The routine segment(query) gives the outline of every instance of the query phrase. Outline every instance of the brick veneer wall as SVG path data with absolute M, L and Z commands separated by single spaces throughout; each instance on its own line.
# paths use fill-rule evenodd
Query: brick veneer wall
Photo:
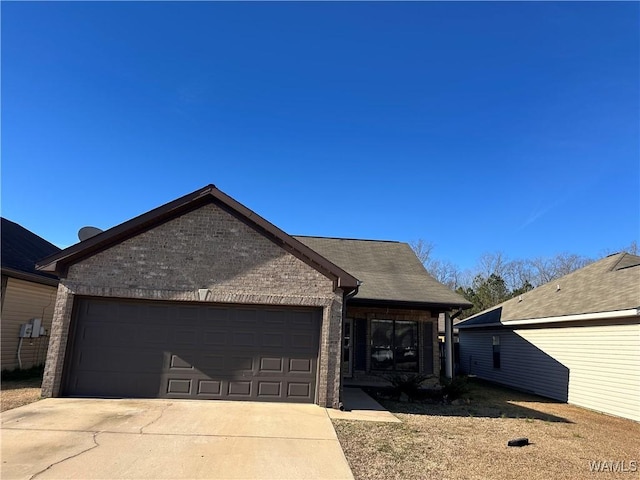
M 318 365 L 318 405 L 338 407 L 343 291 L 332 287 L 334 282 L 217 205 L 208 204 L 102 251 L 69 267 L 66 278 L 61 279 L 58 289 L 43 384 L 43 397 L 59 396 L 74 297 L 80 295 L 159 300 L 198 301 L 197 289 L 210 289 L 207 302 L 238 303 L 322 307 L 322 320 L 320 354 Z

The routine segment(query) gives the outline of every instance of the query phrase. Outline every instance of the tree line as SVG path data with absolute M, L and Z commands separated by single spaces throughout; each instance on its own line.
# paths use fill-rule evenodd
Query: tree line
M 550 257 L 539 257 L 528 259 L 510 259 L 502 252 L 485 253 L 480 256 L 474 269 L 465 271 L 451 261 L 444 261 L 433 257 L 434 244 L 420 239 L 409 243 L 411 247 L 430 274 L 442 283 L 463 296 L 473 304 L 472 308 L 463 312 L 462 318 L 465 318 L 552 281 L 592 263 L 597 259 L 569 253 L 560 253 Z M 638 244 L 634 240 L 630 245 L 618 250 L 638 255 Z M 603 251 L 600 258 L 615 252 L 611 251 Z

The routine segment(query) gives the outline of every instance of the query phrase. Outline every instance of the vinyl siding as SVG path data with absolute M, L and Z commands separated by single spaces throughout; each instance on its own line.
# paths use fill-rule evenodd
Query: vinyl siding
M 56 287 L 30 282 L 13 278 L 8 278 L 4 299 L 2 303 L 1 322 L 2 334 L 0 343 L 1 351 L 1 368 L 10 370 L 18 367 L 17 351 L 19 340 L 18 336 L 21 324 L 26 323 L 33 318 L 41 318 L 48 335 L 50 330 L 57 289 Z M 45 362 L 49 336 L 30 339 L 24 338 L 21 350 L 22 368 L 28 368 Z
M 513 331 L 507 330 L 484 330 L 472 332 L 460 331 L 460 352 L 461 370 L 465 373 L 474 374 L 481 378 L 515 387 L 541 395 L 566 402 L 568 398 L 568 385 L 569 371 L 567 367 L 557 360 L 548 355 Z M 501 369 L 493 368 L 493 354 L 492 339 L 493 335 L 499 335 L 501 344 Z
M 580 406 L 622 417 L 640 421 L 640 323 L 622 323 L 613 325 L 576 326 L 552 328 L 528 328 L 511 331 L 505 330 L 463 331 L 460 336 L 462 359 L 462 367 L 466 373 L 472 373 L 486 379 Z M 501 369 L 493 369 L 492 363 L 492 335 L 501 335 Z

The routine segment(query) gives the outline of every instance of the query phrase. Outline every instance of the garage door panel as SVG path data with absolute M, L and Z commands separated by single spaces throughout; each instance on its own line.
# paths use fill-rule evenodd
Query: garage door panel
M 288 371 L 298 373 L 311 373 L 313 369 L 313 363 L 311 359 L 295 358 L 291 358 L 289 361 L 289 367 Z
M 138 351 L 132 352 L 126 348 L 92 348 L 83 350 L 74 356 L 73 367 L 73 371 L 82 371 L 93 372 L 103 374 L 108 372 L 119 371 L 139 373 L 154 373 L 161 372 L 163 368 L 163 356 L 162 352 L 152 351 Z M 110 361 L 104 361 L 107 357 Z
M 227 370 L 227 357 L 220 353 L 218 354 L 204 354 L 199 357 L 198 367 L 201 371 L 206 373 L 209 372 L 213 374 L 217 372 L 222 373 Z
M 118 308 L 117 315 L 120 318 L 126 319 L 132 322 L 137 322 L 141 312 L 141 308 L 139 305 L 131 304 L 125 304 Z
M 198 381 L 198 386 L 197 395 L 200 397 L 214 398 L 218 398 L 222 396 L 222 392 L 223 382 L 220 380 L 202 379 Z
M 230 380 L 228 383 L 228 389 L 227 393 L 228 397 L 232 398 L 243 398 L 248 400 L 251 399 L 252 389 L 252 380 Z
M 170 379 L 167 383 L 167 393 L 172 394 L 187 395 L 191 396 L 192 392 L 192 378 L 184 378 L 182 379 Z
M 147 314 L 153 318 L 155 324 L 167 324 L 171 319 L 171 311 L 162 306 L 155 306 L 149 305 L 145 308 L 147 308 Z
M 254 348 L 257 344 L 256 339 L 257 335 L 255 332 L 249 331 L 234 331 L 231 335 L 231 346 L 241 348 L 245 347 L 249 347 Z
M 215 307 L 205 307 L 203 310 L 202 315 L 205 320 L 213 321 L 220 325 L 225 325 L 228 320 L 229 316 L 229 311 L 227 308 Z
M 209 330 L 205 328 L 201 337 L 202 343 L 205 346 L 213 347 L 227 345 L 229 342 L 228 336 L 228 332 L 221 330 Z
M 283 358 L 279 357 L 261 357 L 259 364 L 259 372 L 270 373 L 284 373 L 284 365 Z
M 93 304 L 89 303 L 85 303 L 77 310 L 86 318 L 90 318 L 98 320 L 108 320 L 114 317 L 115 309 L 114 305 L 106 303 L 97 303 Z
M 254 370 L 254 361 L 253 357 L 249 356 L 242 356 L 234 355 L 227 358 L 227 366 L 226 370 L 232 372 L 239 374 L 251 374 Z
M 280 333 L 274 332 L 273 333 L 269 332 L 265 332 L 261 337 L 260 345 L 264 347 L 281 348 L 285 347 L 286 341 L 286 336 L 284 332 Z
M 186 345 L 191 346 L 197 343 L 198 337 L 198 332 L 195 327 L 192 329 L 186 329 L 182 328 L 176 329 L 172 332 L 172 337 L 173 342 L 177 345 Z
M 240 328 L 255 327 L 257 324 L 257 315 L 258 311 L 255 309 L 243 309 L 241 308 L 236 310 L 234 316 L 233 321 L 235 328 Z
M 292 333 L 291 336 L 291 341 L 290 345 L 293 349 L 302 350 L 306 350 L 311 349 L 313 345 L 315 340 L 312 334 L 308 333 Z
M 201 310 L 200 306 L 188 306 L 182 305 L 176 307 L 175 310 L 178 319 L 180 323 L 189 324 L 197 324 Z
M 301 400 L 308 400 L 311 396 L 311 388 L 309 383 L 295 382 L 288 382 L 287 386 L 288 388 L 287 393 L 288 397 Z
M 154 398 L 159 396 L 161 386 L 157 373 L 151 373 L 145 374 L 138 372 L 134 374 L 122 374 L 121 372 L 101 373 L 100 381 L 96 382 L 96 376 L 95 372 L 83 372 L 74 376 L 73 387 L 74 395 L 81 396 L 95 396 L 111 398 L 120 398 L 133 397 Z
M 272 398 L 274 399 L 282 397 L 282 382 L 259 381 L 257 386 L 258 390 L 257 395 L 258 397 L 267 398 Z
M 291 313 L 290 325 L 294 328 L 307 328 L 314 324 L 314 317 L 312 311 L 305 312 L 301 311 L 297 311 Z
M 172 370 L 186 370 L 184 369 L 193 370 L 194 368 L 193 364 L 194 362 L 192 356 L 179 355 L 171 354 L 170 359 L 169 369 Z
M 284 325 L 290 315 L 285 314 L 281 311 L 271 310 L 266 310 L 263 315 L 263 322 L 267 324 L 275 326 L 280 325 Z
M 188 398 L 210 399 L 313 402 L 315 394 L 317 361 L 321 314 L 320 310 L 234 306 L 184 305 L 179 303 L 94 299 L 78 297 L 73 319 L 75 332 L 65 367 L 65 394 L 88 396 Z
M 167 326 L 156 326 L 153 328 L 145 329 L 144 334 L 139 336 L 138 340 L 143 348 L 149 347 L 153 348 L 153 345 L 163 345 L 167 343 L 169 339 L 169 330 Z

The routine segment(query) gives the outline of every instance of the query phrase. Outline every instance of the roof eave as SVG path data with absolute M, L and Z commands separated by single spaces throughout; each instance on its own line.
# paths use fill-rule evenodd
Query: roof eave
M 463 309 L 467 309 L 472 307 L 472 304 L 459 302 L 437 302 L 411 301 L 387 299 L 375 299 L 359 298 L 357 296 L 349 300 L 349 303 L 356 305 L 369 306 L 396 306 L 400 308 L 410 308 L 423 309 L 438 310 L 444 312 L 462 308 Z
M 552 324 L 572 322 L 585 321 L 608 320 L 635 317 L 640 317 L 640 306 L 634 308 L 621 310 L 576 314 L 560 316 L 513 320 L 509 320 L 502 322 L 493 322 L 476 324 L 464 325 L 464 321 L 457 325 L 457 328 L 464 329 L 479 328 L 510 327 L 544 324 Z
M 1 271 L 3 275 L 14 278 L 41 284 L 45 285 L 56 286 L 58 285 L 59 281 L 58 279 L 47 276 L 41 275 L 35 273 L 25 272 L 7 267 L 2 267 Z

